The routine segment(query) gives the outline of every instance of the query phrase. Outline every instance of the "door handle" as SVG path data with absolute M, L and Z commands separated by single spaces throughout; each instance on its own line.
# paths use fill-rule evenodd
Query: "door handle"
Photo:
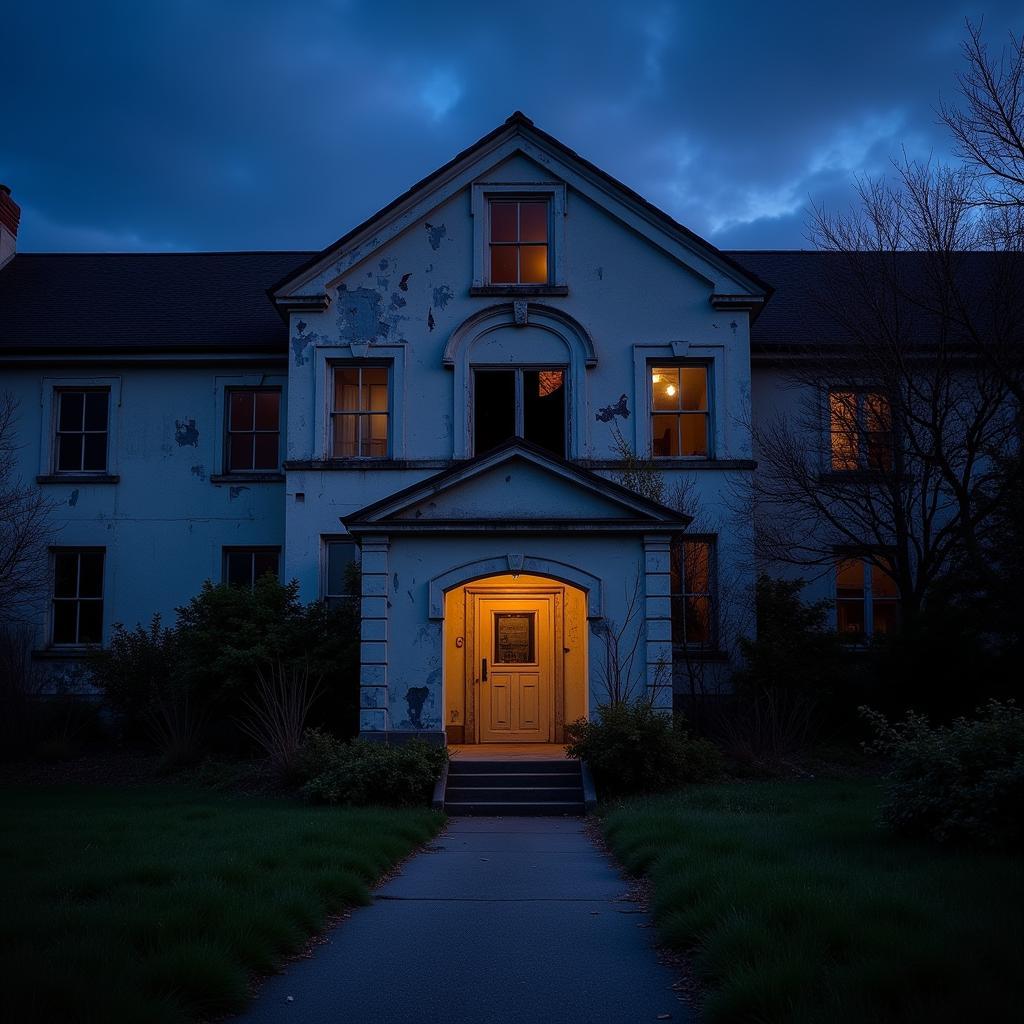
M 488 681 L 488 666 L 487 659 L 483 657 L 482 662 L 482 681 Z

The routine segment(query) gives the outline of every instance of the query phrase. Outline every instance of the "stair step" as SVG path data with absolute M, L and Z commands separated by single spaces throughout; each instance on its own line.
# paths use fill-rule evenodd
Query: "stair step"
M 454 757 L 449 763 L 449 774 L 486 774 L 490 773 L 513 774 L 520 773 L 541 774 L 560 773 L 570 771 L 579 772 L 579 762 L 571 760 L 526 761 L 522 760 L 498 761 L 461 761 Z
M 581 786 L 557 787 L 494 787 L 486 788 L 464 787 L 449 785 L 446 791 L 446 804 L 450 801 L 461 801 L 544 802 L 551 802 L 583 800 L 583 791 Z
M 488 815 L 529 816 L 552 815 L 565 815 L 582 816 L 585 812 L 585 804 L 581 801 L 572 801 L 543 803 L 533 802 L 445 801 L 445 812 L 452 816 Z
M 457 773 L 449 772 L 449 779 L 455 784 L 462 786 L 580 786 L 581 778 L 579 773 Z

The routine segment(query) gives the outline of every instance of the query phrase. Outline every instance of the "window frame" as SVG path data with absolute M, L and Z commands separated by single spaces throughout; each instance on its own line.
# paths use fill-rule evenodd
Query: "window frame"
M 691 651 L 717 651 L 719 642 L 717 581 L 718 577 L 718 563 L 717 536 L 709 534 L 686 535 L 674 539 L 670 545 L 670 563 L 669 584 L 670 618 L 672 626 L 672 649 Z M 690 597 L 708 598 L 708 638 L 703 641 L 691 642 L 684 636 L 680 641 L 675 634 L 675 616 L 672 612 L 675 601 L 685 602 Z M 702 544 L 708 548 L 707 563 L 707 591 L 691 590 L 687 584 L 685 568 L 685 548 L 686 544 Z M 681 549 L 680 554 L 682 561 L 682 589 L 678 591 L 673 588 L 673 573 L 671 567 L 674 561 L 677 547 Z M 685 632 L 685 611 L 683 620 Z
M 360 600 L 360 595 L 330 593 L 330 575 L 329 570 L 330 546 L 338 544 L 350 545 L 353 549 L 353 555 L 352 564 L 360 565 L 360 548 L 351 535 L 321 535 L 321 563 L 319 596 L 321 601 L 331 607 L 337 607 L 346 602 L 352 602 Z
M 646 365 L 645 386 L 647 413 L 647 433 L 649 457 L 653 460 L 666 460 L 696 462 L 715 459 L 715 396 L 713 359 L 683 358 L 662 359 L 648 357 Z M 704 369 L 707 400 L 707 410 L 658 410 L 654 409 L 653 378 L 655 369 L 699 368 Z M 654 455 L 654 416 L 703 416 L 705 424 L 706 453 L 702 455 Z
M 260 385 L 232 384 L 224 386 L 223 447 L 223 473 L 227 476 L 255 476 L 271 474 L 280 474 L 282 469 L 282 446 L 284 433 L 282 426 L 284 407 L 283 388 L 279 385 Z M 263 393 L 276 393 L 278 397 L 278 424 L 276 432 L 278 436 L 276 465 L 272 468 L 239 469 L 231 466 L 231 439 L 233 434 L 250 434 L 254 437 L 261 433 L 269 433 L 273 431 L 260 431 L 255 429 L 255 418 L 253 431 L 231 431 L 231 398 L 233 394 L 242 392 Z
M 474 263 L 471 295 L 568 295 L 565 253 L 566 187 L 564 182 L 543 181 L 527 182 L 482 182 L 473 183 L 471 193 L 471 211 L 474 234 Z M 491 283 L 490 274 L 490 204 L 492 200 L 546 201 L 548 205 L 548 278 L 546 283 L 536 284 Z
M 93 545 L 50 546 L 50 590 L 48 639 L 50 648 L 65 650 L 72 649 L 79 650 L 94 649 L 103 647 L 106 589 L 106 575 L 107 563 L 105 547 Z M 58 555 L 73 554 L 77 555 L 75 597 L 56 597 L 56 572 Z M 100 554 L 100 597 L 81 597 L 81 557 L 83 553 Z M 98 602 L 100 609 L 100 636 L 98 641 L 81 642 L 81 605 L 83 601 Z M 58 641 L 55 636 L 56 626 L 56 606 L 58 602 L 65 603 L 73 602 L 76 608 L 75 621 L 75 641 Z
M 470 386 L 468 415 L 471 447 L 470 458 L 481 454 L 476 449 L 476 382 L 478 373 L 515 372 L 515 397 L 514 401 L 515 425 L 514 438 L 525 441 L 525 406 L 523 376 L 525 372 L 561 371 L 563 376 L 563 450 L 559 458 L 569 459 L 570 442 L 570 366 L 566 364 L 517 364 L 513 365 L 491 364 L 470 364 L 471 388 Z
M 876 565 L 871 556 L 862 552 L 836 551 L 833 571 L 832 602 L 833 607 L 834 627 L 841 640 L 851 646 L 866 646 L 876 641 L 876 636 L 889 637 L 899 631 L 899 588 L 892 573 Z M 863 596 L 859 598 L 839 598 L 839 575 L 842 564 L 852 561 L 861 567 Z M 864 632 L 856 635 L 841 632 L 839 628 L 839 606 L 841 601 L 848 603 L 858 601 L 863 604 L 863 612 Z M 896 611 L 895 627 L 892 633 L 884 634 L 875 634 L 875 602 L 893 605 Z M 886 574 L 892 581 L 896 592 L 894 597 L 877 598 L 874 593 L 874 573 L 875 569 Z
M 827 387 L 824 398 L 824 416 L 827 439 L 826 452 L 826 472 L 838 474 L 877 473 L 893 472 L 896 461 L 896 435 L 892 420 L 892 401 L 884 388 L 867 384 L 854 385 L 844 384 L 834 384 Z M 839 432 L 833 429 L 832 416 L 832 402 L 833 394 L 850 393 L 855 397 L 854 427 L 856 442 L 856 466 L 835 466 L 834 440 Z M 881 433 L 868 430 L 865 397 L 870 395 L 884 398 L 888 406 L 889 418 L 889 429 L 885 434 L 888 439 L 888 465 L 871 465 L 869 461 L 871 447 L 867 439 L 873 434 Z
M 53 394 L 52 425 L 52 435 L 50 456 L 53 475 L 61 477 L 105 477 L 111 475 L 111 425 L 112 415 L 111 394 L 112 390 L 109 384 L 86 384 L 68 383 L 54 385 Z M 84 439 L 87 434 L 104 434 L 104 465 L 102 469 L 61 469 L 59 463 L 60 439 L 64 434 L 77 435 L 83 438 L 80 462 L 84 461 Z M 63 397 L 67 394 L 83 394 L 82 431 L 60 431 L 60 416 Z M 98 393 L 106 395 L 106 425 L 104 431 L 89 431 L 85 429 L 85 395 Z
M 221 582 L 225 585 L 231 585 L 228 573 L 229 556 L 233 554 L 249 553 L 250 557 L 250 576 L 249 589 L 253 588 L 258 577 L 255 574 L 254 561 L 256 554 L 275 553 L 277 566 L 275 571 L 277 578 L 281 580 L 281 568 L 282 548 L 278 545 L 226 545 L 221 548 L 222 554 Z
M 551 256 L 552 217 L 550 196 L 545 195 L 523 196 L 510 194 L 497 196 L 493 195 L 487 197 L 487 283 L 492 286 L 515 287 L 545 287 L 551 284 L 552 265 Z M 523 203 L 543 204 L 545 213 L 545 242 L 531 242 L 522 240 L 522 214 L 521 207 Z M 495 204 L 516 204 L 516 239 L 512 241 L 494 241 L 493 234 Z M 546 275 L 544 280 L 533 282 L 522 281 L 522 248 L 544 248 Z M 493 263 L 494 251 L 496 247 L 500 249 L 512 249 L 516 256 L 516 280 L 499 282 L 493 280 Z
M 327 389 L 328 408 L 327 413 L 327 444 L 329 457 L 333 460 L 350 460 L 362 462 L 379 462 L 393 459 L 395 420 L 394 381 L 395 377 L 393 362 L 389 360 L 345 360 L 328 362 L 329 385 Z M 335 408 L 335 374 L 340 370 L 354 370 L 359 370 L 359 393 L 362 394 L 362 369 L 384 369 L 387 376 L 387 411 L 339 410 Z M 384 455 L 341 455 L 335 451 L 335 418 L 344 415 L 357 417 L 374 415 L 386 417 L 386 450 Z M 362 442 L 360 429 L 356 435 L 361 449 Z

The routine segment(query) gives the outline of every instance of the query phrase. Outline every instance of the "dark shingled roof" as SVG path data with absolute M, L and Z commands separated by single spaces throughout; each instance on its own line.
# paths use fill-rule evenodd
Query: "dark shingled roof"
M 272 252 L 149 254 L 18 254 L 0 273 L 0 353 L 45 352 L 49 353 L 150 351 L 165 352 L 286 352 L 287 330 L 266 290 L 319 254 L 304 251 Z M 849 335 L 828 308 L 854 291 L 841 286 L 847 256 L 817 251 L 733 251 L 725 254 L 775 289 L 752 327 L 752 346 L 763 353 L 794 346 L 849 342 Z M 993 288 L 1002 280 L 1004 289 L 1024 300 L 1024 287 L 1007 287 L 1005 277 L 992 273 L 994 254 L 978 253 L 961 256 L 964 278 L 979 306 L 991 306 Z M 898 254 L 909 279 L 920 281 L 925 262 L 921 254 Z M 1024 270 L 1024 259 L 1012 255 L 1014 273 Z
M 134 254 L 18 254 L 0 272 L 0 352 L 60 352 L 144 350 L 170 352 L 251 351 L 286 351 L 287 327 L 266 294 L 266 289 L 309 259 L 310 252 L 232 252 L 226 253 Z

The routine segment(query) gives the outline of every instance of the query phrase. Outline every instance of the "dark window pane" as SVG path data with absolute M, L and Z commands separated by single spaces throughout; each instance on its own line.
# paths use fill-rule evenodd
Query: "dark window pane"
M 279 435 L 275 433 L 255 434 L 255 459 L 253 468 L 257 469 L 270 470 L 276 469 L 278 465 Z
M 491 224 L 491 242 L 515 242 L 517 238 L 517 226 L 516 221 L 518 204 L 514 202 L 491 202 L 490 206 Z
M 547 247 L 531 245 L 520 247 L 520 274 L 519 283 L 532 284 L 546 283 L 548 279 L 547 254 Z
M 337 596 L 346 594 L 346 581 L 348 570 L 355 560 L 355 545 L 351 542 L 328 542 L 327 549 L 327 569 L 326 592 L 327 596 Z
M 55 553 L 54 558 L 55 578 L 54 583 L 54 597 L 59 598 L 72 598 L 77 596 L 78 558 L 78 552 L 61 551 Z
M 82 469 L 89 471 L 102 471 L 106 469 L 107 433 L 97 433 L 84 435 L 84 447 Z
M 249 433 L 231 434 L 229 442 L 229 471 L 241 471 L 253 469 L 253 435 Z
M 857 559 L 847 559 L 840 562 L 837 567 L 837 598 L 864 598 L 864 563 Z
M 873 631 L 875 635 L 891 635 L 897 631 L 898 621 L 898 606 L 896 602 L 887 600 L 877 601 L 873 602 Z
M 678 437 L 677 431 L 678 427 L 678 416 L 670 415 L 655 415 L 652 420 L 652 451 L 655 456 L 674 456 L 679 454 Z
M 257 551 L 253 553 L 254 579 L 258 579 L 262 576 L 268 573 L 276 576 L 278 573 L 278 565 L 279 557 L 277 551 Z
M 278 431 L 279 427 L 280 393 L 276 391 L 260 391 L 255 394 L 255 429 L 260 430 Z
M 496 284 L 517 283 L 518 276 L 517 269 L 517 251 L 515 246 L 494 246 L 491 250 L 491 282 Z
M 708 452 L 707 429 L 708 418 L 703 414 L 686 414 L 680 416 L 681 436 L 681 443 L 680 454 L 684 456 L 706 456 Z
M 493 613 L 493 622 L 494 644 L 493 659 L 495 664 L 519 664 L 536 662 L 535 639 L 535 614 L 531 613 Z
M 77 610 L 78 602 L 71 600 L 54 601 L 53 608 L 53 643 L 58 644 L 73 644 L 77 642 Z
M 707 593 L 710 589 L 710 544 L 706 542 L 691 541 L 684 543 L 683 547 L 685 555 L 685 592 L 690 593 Z
M 677 541 L 672 543 L 670 551 L 670 591 L 673 595 L 682 593 L 684 589 L 684 544 Z
M 892 448 L 891 435 L 887 433 L 869 433 L 866 438 L 867 458 L 868 467 L 874 469 L 889 470 L 892 466 Z
M 229 429 L 233 431 L 247 431 L 252 429 L 254 409 L 254 392 L 241 390 L 230 392 L 229 409 Z
M 896 598 L 898 594 L 898 589 L 895 581 L 890 574 L 872 563 L 871 570 L 872 592 L 874 598 Z
M 78 642 L 84 644 L 99 644 L 102 640 L 102 616 L 103 602 L 98 600 L 79 601 L 79 629 Z
M 85 395 L 85 409 L 84 428 L 88 431 L 106 431 L 108 418 L 108 392 L 90 392 Z
M 838 632 L 844 637 L 850 639 L 859 639 L 863 637 L 865 627 L 864 600 L 850 600 L 842 599 L 837 601 L 837 624 Z
M 707 644 L 710 640 L 710 599 L 705 596 L 688 596 L 685 600 L 685 643 L 690 644 Z
M 83 417 L 84 394 L 80 392 L 61 392 L 58 425 L 58 429 L 62 431 L 76 431 L 82 429 Z
M 80 471 L 82 467 L 82 445 L 83 434 L 63 434 L 58 437 L 58 446 L 57 467 L 59 471 Z
M 677 410 L 680 406 L 680 392 L 679 371 L 678 367 L 656 367 L 651 370 L 652 393 L 652 408 L 659 411 Z
M 523 410 L 525 439 L 562 457 L 565 455 L 565 399 L 564 370 L 525 370 L 523 374 Z
M 250 551 L 231 551 L 226 554 L 226 582 L 232 585 L 247 587 L 251 587 L 253 582 L 252 569 L 252 555 Z
M 519 240 L 523 242 L 535 242 L 546 243 L 548 239 L 548 204 L 544 202 L 521 202 L 520 207 L 520 231 Z
M 103 553 L 98 551 L 87 551 L 80 554 L 80 562 L 78 596 L 83 597 L 98 598 L 102 596 Z
M 481 454 L 497 446 L 515 434 L 515 371 L 476 371 L 474 379 L 474 454 Z

